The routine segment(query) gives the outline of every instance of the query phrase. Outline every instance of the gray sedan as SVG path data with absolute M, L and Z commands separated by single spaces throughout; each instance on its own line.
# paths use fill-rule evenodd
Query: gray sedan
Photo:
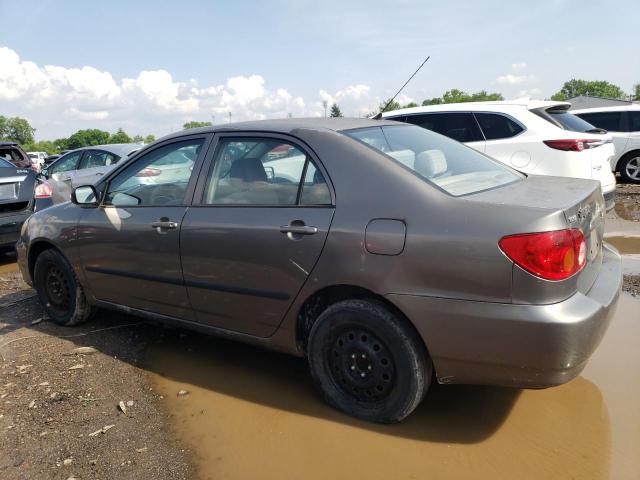
M 434 376 L 441 383 L 472 383 L 537 388 L 565 383 L 580 373 L 602 338 L 619 295 L 621 280 L 620 256 L 603 241 L 604 201 L 597 181 L 526 176 L 452 140 L 419 127 L 394 122 L 359 119 L 290 119 L 243 123 L 185 131 L 163 138 L 121 163 L 95 185 L 76 187 L 71 201 L 33 214 L 25 225 L 17 246 L 22 274 L 34 285 L 50 319 L 66 326 L 88 321 L 97 308 L 118 310 L 248 342 L 307 358 L 313 379 L 328 403 L 356 417 L 378 422 L 398 422 L 412 412 L 424 397 Z M 173 174 L 171 183 L 139 182 L 175 158 L 190 164 Z

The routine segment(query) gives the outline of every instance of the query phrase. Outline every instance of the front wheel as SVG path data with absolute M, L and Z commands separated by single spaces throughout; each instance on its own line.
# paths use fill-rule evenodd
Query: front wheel
M 85 322 L 91 318 L 95 310 L 88 302 L 83 289 L 77 280 L 72 268 L 62 254 L 52 248 L 44 251 L 37 257 L 34 272 L 34 286 L 41 302 L 50 318 L 57 324 L 68 326 L 76 325 Z
M 321 314 L 311 329 L 308 345 L 308 359 L 313 380 L 328 403 L 342 411 L 361 419 L 381 423 L 393 423 L 401 421 L 417 407 L 425 395 L 431 381 L 432 365 L 422 341 L 401 317 L 381 302 L 373 300 L 346 300 L 332 305 Z
M 633 183 L 640 184 L 640 152 L 633 152 L 622 158 L 619 165 L 619 170 L 623 180 L 629 183 Z

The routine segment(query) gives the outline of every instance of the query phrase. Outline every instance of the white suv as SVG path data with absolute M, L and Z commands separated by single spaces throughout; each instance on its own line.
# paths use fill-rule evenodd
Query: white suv
M 616 153 L 611 162 L 611 167 L 614 172 L 618 172 L 625 181 L 633 183 L 640 183 L 640 104 L 632 104 L 628 106 L 605 107 L 571 110 L 571 113 L 575 114 L 596 127 L 607 130 L 613 137 Z
M 564 102 L 536 101 L 524 100 L 446 104 L 403 109 L 384 113 L 383 118 L 410 123 L 429 129 L 459 141 L 496 159 L 501 162 L 525 173 L 595 179 L 600 181 L 608 210 L 614 207 L 615 178 L 608 164 L 615 153 L 612 136 L 568 112 L 571 104 Z

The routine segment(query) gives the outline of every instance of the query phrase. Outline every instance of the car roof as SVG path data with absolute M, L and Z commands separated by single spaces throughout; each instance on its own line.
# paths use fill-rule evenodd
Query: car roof
M 0 146 L 18 146 L 20 145 L 16 142 L 8 142 L 4 141 L 6 142 L 0 142 Z
M 640 111 L 640 104 L 632 104 L 628 105 L 612 106 L 594 107 L 578 109 L 571 109 L 570 112 L 573 113 L 580 113 L 603 112 L 631 111 Z
M 419 113 L 442 112 L 469 111 L 492 111 L 501 112 L 525 108 L 529 110 L 540 108 L 561 107 L 570 108 L 569 102 L 552 101 L 532 100 L 528 98 L 522 98 L 513 100 L 499 101 L 469 102 L 440 104 L 436 105 L 422 106 L 400 109 L 383 113 L 383 117 L 394 116 L 404 114 L 414 114 Z
M 296 118 L 261 120 L 241 122 L 188 129 L 165 136 L 162 140 L 194 134 L 236 132 L 277 133 L 290 134 L 300 129 L 322 131 L 341 131 L 359 128 L 372 127 L 384 125 L 398 125 L 398 122 L 386 120 L 375 120 L 364 118 L 343 118 L 321 117 L 319 118 Z
M 132 151 L 141 149 L 144 146 L 140 144 L 130 143 L 128 144 L 113 144 L 97 145 L 82 147 L 75 149 L 65 153 L 65 155 L 72 152 L 95 149 L 103 150 L 114 154 L 123 157 L 129 155 Z

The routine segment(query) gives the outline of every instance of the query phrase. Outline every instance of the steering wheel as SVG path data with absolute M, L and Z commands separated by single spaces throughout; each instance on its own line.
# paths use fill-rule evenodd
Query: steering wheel
M 166 205 L 176 201 L 184 198 L 184 193 L 183 189 L 173 184 L 163 184 L 154 187 L 151 192 L 150 201 L 152 205 Z

